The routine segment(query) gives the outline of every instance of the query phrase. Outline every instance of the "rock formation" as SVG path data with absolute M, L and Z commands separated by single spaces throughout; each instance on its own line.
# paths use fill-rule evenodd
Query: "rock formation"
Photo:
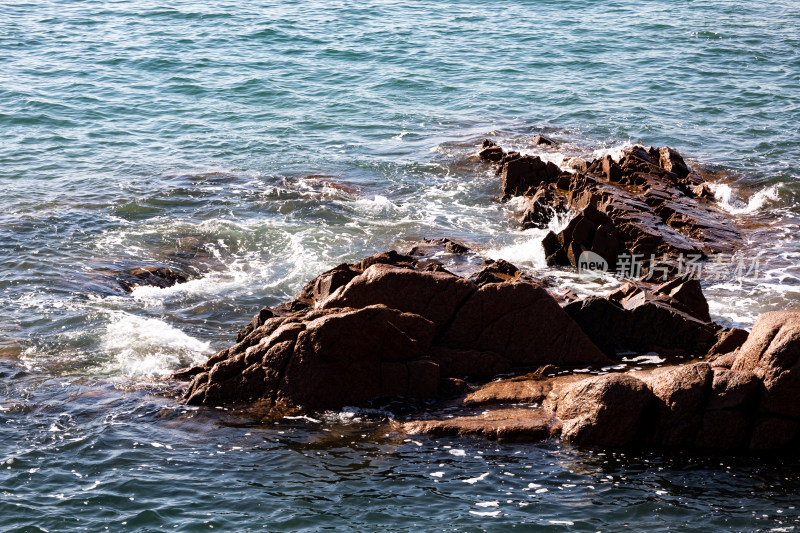
M 438 420 L 422 420 L 405 423 L 405 429 L 413 433 L 472 434 L 496 438 L 530 440 L 556 435 L 573 444 L 618 448 L 652 448 L 669 450 L 748 451 L 758 452 L 795 449 L 800 440 L 800 311 L 767 312 L 758 319 L 746 341 L 732 353 L 733 357 L 646 370 L 598 375 L 547 378 L 540 376 L 489 383 L 460 400 L 466 409 L 482 408 L 482 414 Z M 479 431 L 481 415 L 487 420 L 487 427 L 496 428 L 501 417 L 505 427 L 514 427 L 513 432 Z M 521 410 L 517 421 L 507 403 L 531 402 L 533 406 Z
M 652 448 L 670 450 L 757 451 L 790 450 L 800 442 L 800 312 L 770 312 L 758 319 L 751 333 L 713 324 L 700 283 L 676 273 L 674 258 L 680 253 L 701 257 L 734 249 L 742 242 L 738 228 L 708 202 L 708 189 L 674 149 L 631 147 L 617 161 L 608 156 L 593 161 L 571 160 L 569 173 L 537 157 L 507 152 L 487 139 L 480 148 L 480 158 L 497 165 L 503 197 L 526 196 L 523 225 L 544 227 L 555 213 L 571 210 L 577 214 L 560 234 L 549 233 L 543 243 L 550 264 L 574 265 L 584 251 L 596 253 L 613 270 L 621 253 L 652 257 L 645 270 L 665 274 L 657 284 L 652 275 L 626 283 L 612 293 L 580 299 L 533 278 L 505 260 L 483 260 L 465 245 L 446 239 L 421 242 L 406 254 L 391 251 L 370 256 L 357 263 L 339 265 L 307 283 L 292 300 L 273 308 L 263 308 L 238 334 L 236 344 L 213 355 L 205 364 L 177 372 L 173 377 L 190 381 L 183 398 L 190 404 L 212 406 L 261 402 L 268 406 L 320 410 L 370 404 L 396 398 L 432 401 L 426 414 L 441 408 L 442 417 L 413 415 L 402 425 L 405 432 L 444 435 L 473 435 L 502 440 L 539 440 L 557 436 L 576 445 L 612 448 Z M 669 364 L 630 368 L 620 353 L 654 353 Z M 551 147 L 554 142 L 541 136 L 531 142 Z
M 568 163 L 574 172 L 563 171 L 557 166 L 538 157 L 505 151 L 490 140 L 485 140 L 478 157 L 497 165 L 497 173 L 503 177 L 502 197 L 521 196 L 526 197 L 526 208 L 521 221 L 523 227 L 545 227 L 554 214 L 569 208 L 577 214 L 560 234 L 551 233 L 543 241 L 548 264 L 577 266 L 577 260 L 583 251 L 592 251 L 605 259 L 610 271 L 616 271 L 619 255 L 635 256 L 641 263 L 642 274 L 646 273 L 656 260 L 674 262 L 679 255 L 703 258 L 711 254 L 730 253 L 742 244 L 742 236 L 738 229 L 728 221 L 728 217 L 709 201 L 710 193 L 702 178 L 690 169 L 678 152 L 668 147 L 646 149 L 636 145 L 624 151 L 618 162 L 608 155 L 592 161 L 573 160 Z
M 306 285 L 296 299 L 275 309 L 262 309 L 238 335 L 237 344 L 212 356 L 205 365 L 179 372 L 176 377 L 193 378 L 185 397 L 190 404 L 215 405 L 260 400 L 275 404 L 326 410 L 396 396 L 421 399 L 436 398 L 444 379 L 453 378 L 487 379 L 512 368 L 535 368 L 547 364 L 568 368 L 577 366 L 611 364 L 609 360 L 541 285 L 521 275 L 518 269 L 505 262 L 490 262 L 474 276 L 475 282 L 439 269 L 431 271 L 418 268 L 429 264 L 423 256 L 390 252 L 369 257 L 357 264 L 337 266 Z M 426 244 L 464 253 L 463 249 L 448 241 Z

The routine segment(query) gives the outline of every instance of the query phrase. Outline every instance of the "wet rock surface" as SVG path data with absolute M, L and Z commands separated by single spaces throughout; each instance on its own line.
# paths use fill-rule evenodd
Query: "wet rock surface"
M 178 372 L 174 377 L 193 380 L 184 396 L 189 404 L 218 405 L 264 401 L 271 404 L 314 409 L 330 409 L 401 396 L 414 399 L 432 399 L 452 385 L 448 378 L 489 379 L 501 372 L 546 364 L 567 368 L 577 365 L 598 365 L 611 363 L 541 285 L 520 273 L 516 267 L 504 261 L 488 261 L 475 276 L 480 284 L 443 270 L 427 270 L 428 258 L 436 247 L 452 253 L 465 253 L 466 247 L 444 240 L 415 247 L 415 254 L 384 253 L 372 256 L 356 264 L 337 266 L 308 283 L 293 300 L 273 309 L 263 308 L 237 336 L 237 344 L 212 356 L 204 365 Z
M 505 441 L 533 441 L 557 437 L 580 446 L 726 452 L 793 450 L 800 441 L 800 311 L 775 312 L 762 315 L 750 333 L 713 324 L 700 283 L 676 272 L 672 261 L 679 254 L 706 255 L 734 250 L 742 242 L 738 228 L 708 202 L 707 187 L 674 149 L 634 146 L 617 159 L 571 160 L 569 173 L 539 158 L 506 151 L 486 139 L 478 156 L 496 165 L 504 197 L 526 196 L 524 226 L 546 227 L 553 215 L 570 209 L 578 214 L 562 232 L 548 234 L 543 243 L 550 264 L 576 264 L 582 253 L 592 251 L 613 271 L 622 253 L 653 256 L 641 274 L 663 273 L 661 281 L 652 275 L 627 283 L 610 294 L 580 298 L 533 277 L 508 261 L 484 259 L 472 248 L 449 239 L 425 240 L 406 253 L 389 251 L 335 267 L 307 283 L 293 299 L 274 308 L 262 308 L 238 334 L 236 344 L 213 355 L 205 364 L 177 372 L 173 378 L 190 381 L 183 398 L 190 404 L 212 406 L 258 403 L 276 409 L 336 410 L 344 406 L 378 406 L 404 399 L 409 406 L 400 425 L 402 432 L 474 436 Z M 643 354 L 657 362 L 632 368 L 622 354 Z M 552 147 L 545 137 L 531 142 Z
M 710 191 L 702 178 L 689 167 L 677 151 L 669 147 L 653 148 L 634 146 L 624 151 L 617 161 L 608 155 L 591 161 L 573 159 L 567 163 L 573 172 L 564 171 L 539 157 L 504 151 L 491 140 L 484 140 L 484 149 L 479 152 L 480 158 L 497 165 L 497 173 L 503 177 L 502 197 L 524 196 L 526 207 L 521 220 L 523 228 L 534 227 L 545 228 L 554 215 L 568 208 L 578 214 L 563 231 L 545 238 L 544 244 L 547 260 L 550 265 L 576 266 L 582 252 L 591 251 L 606 260 L 608 270 L 616 271 L 619 255 L 637 256 L 642 264 L 639 275 L 646 274 L 656 260 L 674 260 L 681 255 L 703 258 L 713 254 L 730 254 L 743 243 L 741 232 L 730 221 L 730 216 L 716 208 L 709 200 Z
M 161 265 L 136 265 L 119 268 L 104 268 L 84 273 L 81 277 L 80 285 L 86 290 L 105 295 L 123 295 L 130 294 L 134 288 L 145 286 L 167 288 L 187 281 L 192 277 L 192 273 L 173 267 Z

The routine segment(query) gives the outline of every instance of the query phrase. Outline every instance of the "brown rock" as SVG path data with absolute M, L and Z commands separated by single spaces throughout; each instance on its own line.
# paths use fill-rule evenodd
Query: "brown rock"
M 505 154 L 501 147 L 497 146 L 489 146 L 480 150 L 478 154 L 479 158 L 486 161 L 498 162 L 502 159 Z
M 293 354 L 289 361 L 275 398 L 279 403 L 316 409 L 327 409 L 350 405 L 360 405 L 377 398 L 400 395 L 426 398 L 434 394 L 439 381 L 438 366 L 430 361 L 421 361 L 433 340 L 435 326 L 421 316 L 397 311 L 380 305 L 375 305 L 356 310 L 345 310 L 310 321 L 297 339 Z M 403 393 L 395 386 L 387 387 L 396 380 L 406 386 Z M 405 372 L 399 371 L 397 363 L 404 363 Z
M 264 325 L 265 321 L 273 317 L 274 315 L 272 309 L 265 306 L 253 318 L 249 324 L 237 332 L 237 343 L 243 340 L 258 327 Z
M 516 266 L 502 259 L 496 260 L 487 259 L 483 263 L 483 267 L 478 273 L 473 276 L 473 280 L 478 286 L 482 286 L 488 283 L 500 283 L 513 280 L 520 278 L 520 271 Z
M 538 134 L 532 138 L 530 142 L 535 145 L 557 146 L 557 142 L 551 139 L 540 134 Z
M 712 357 L 731 353 L 738 349 L 747 340 L 749 333 L 745 330 L 734 328 L 722 331 L 717 335 L 718 341 L 709 351 L 707 356 L 710 361 Z
M 506 197 L 524 195 L 529 189 L 537 187 L 541 183 L 555 182 L 561 171 L 558 166 L 550 162 L 545 162 L 536 156 L 522 156 L 503 163 L 501 173 L 503 181 L 503 192 Z
M 413 267 L 415 259 L 411 256 L 400 254 L 394 250 L 387 251 L 389 252 L 376 254 L 365 259 L 360 262 L 357 267 L 358 270 L 363 271 L 375 264 L 384 264 L 409 268 Z
M 316 302 L 320 302 L 324 300 L 337 289 L 349 283 L 353 278 L 357 276 L 360 272 L 347 264 L 341 264 L 332 269 L 323 273 L 304 286 L 301 293 Z M 385 254 L 378 254 L 362 261 L 362 263 L 374 264 L 376 262 L 397 262 L 405 257 L 392 251 Z
M 504 356 L 513 364 L 543 364 L 566 365 L 605 363 L 609 361 L 542 287 L 527 282 L 508 282 L 499 284 L 487 284 L 471 295 L 459 310 L 449 327 L 442 336 L 441 345 L 447 347 L 492 352 Z
M 448 377 L 478 379 L 489 379 L 509 369 L 510 363 L 506 358 L 492 352 L 481 352 L 473 350 L 463 350 L 435 347 L 430 350 L 428 357 L 439 366 L 441 377 Z
M 659 152 L 659 163 L 662 168 L 675 174 L 680 178 L 684 178 L 689 175 L 691 171 L 684 161 L 681 155 L 674 149 L 667 147 L 662 147 Z
M 651 438 L 652 444 L 658 447 L 671 448 L 690 448 L 694 443 L 703 419 L 702 407 L 710 393 L 713 377 L 711 367 L 706 363 L 697 363 L 662 369 L 642 378 L 647 382 L 657 400 L 657 412 L 654 429 Z
M 441 327 L 447 324 L 456 311 L 477 288 L 472 282 L 447 273 L 439 272 L 421 272 L 384 264 L 376 264 L 371 266 L 345 286 L 338 290 L 320 306 L 325 309 L 349 307 L 360 308 L 377 304 L 381 304 L 400 311 L 418 314 L 432 321 Z
M 800 425 L 797 420 L 774 417 L 761 417 L 756 420 L 750 442 L 750 449 L 755 452 L 782 451 L 796 447 L 800 433 Z
M 477 436 L 503 442 L 521 442 L 540 441 L 558 434 L 560 427 L 550 411 L 520 407 L 493 410 L 483 413 L 470 416 L 463 416 L 442 420 L 425 420 L 409 422 L 403 425 L 404 429 L 411 434 L 430 434 L 436 436 Z
M 772 415 L 790 417 L 800 417 L 800 351 L 800 311 L 777 311 L 763 314 L 756 321 L 750 335 L 738 351 L 738 355 L 732 367 L 733 370 L 752 372 L 763 381 L 765 389 L 759 408 L 761 412 Z
M 562 439 L 572 443 L 582 445 L 593 445 L 614 448 L 634 446 L 643 444 L 645 422 L 643 418 L 649 406 L 653 401 L 653 394 L 643 382 L 628 374 L 609 374 L 589 378 L 566 388 L 558 398 L 556 414 L 562 423 Z
M 702 292 L 702 288 L 698 280 L 693 279 L 685 280 L 679 278 L 666 283 L 658 287 L 654 292 L 668 295 L 673 300 L 674 300 L 683 306 L 682 310 L 704 322 L 711 322 L 708 303 Z M 680 307 L 671 302 L 674 307 Z
M 668 301 L 661 300 L 644 290 L 639 291 L 625 298 L 621 304 L 609 298 L 591 297 L 567 304 L 564 309 L 578 324 L 591 340 L 608 355 L 612 356 L 619 351 L 630 350 L 638 352 L 677 350 L 687 354 L 704 355 L 716 340 L 714 327 L 688 314 L 677 309 Z

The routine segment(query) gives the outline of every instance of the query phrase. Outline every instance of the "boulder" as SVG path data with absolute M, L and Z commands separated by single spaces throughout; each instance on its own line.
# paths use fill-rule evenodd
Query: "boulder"
M 592 297 L 567 304 L 564 309 L 578 324 L 591 340 L 608 355 L 613 357 L 616 352 L 625 351 L 646 352 L 655 351 L 663 354 L 665 350 L 699 356 L 705 354 L 716 341 L 714 326 L 699 319 L 684 311 L 680 303 L 663 294 L 655 294 L 643 285 L 638 285 L 618 302 L 619 295 L 612 295 L 606 298 Z
M 480 159 L 486 161 L 499 162 L 504 157 L 505 153 L 502 148 L 498 146 L 492 141 L 488 139 L 484 139 L 478 154 Z
M 643 444 L 646 424 L 645 415 L 654 399 L 653 394 L 644 382 L 628 374 L 609 374 L 589 378 L 578 382 L 566 388 L 557 400 L 556 414 L 562 425 L 562 438 L 568 442 L 581 445 L 598 446 L 613 448 L 629 447 Z
M 324 309 L 351 307 L 360 308 L 372 305 L 381 304 L 400 311 L 418 314 L 430 320 L 440 327 L 444 327 L 462 304 L 474 293 L 477 287 L 470 281 L 448 273 L 440 272 L 422 272 L 386 264 L 373 264 L 362 273 L 345 286 L 340 288 L 320 305 Z
M 568 209 L 563 198 L 556 193 L 556 188 L 555 184 L 548 184 L 542 183 L 537 188 L 532 196 L 525 196 L 525 206 L 522 218 L 522 225 L 523 229 L 536 228 L 546 228 L 554 216 L 566 213 Z
M 460 416 L 442 420 L 426 420 L 414 421 L 403 424 L 403 429 L 411 434 L 430 434 L 436 436 L 476 436 L 503 442 L 523 442 L 540 441 L 559 434 L 560 428 L 558 422 L 549 411 L 520 407 L 495 409 L 472 415 Z
M 710 360 L 715 360 L 722 356 L 736 351 L 748 338 L 749 332 L 738 328 L 729 328 L 731 329 L 721 330 L 717 335 L 717 342 L 712 346 L 707 355 Z
M 500 283 L 521 278 L 521 273 L 518 267 L 502 259 L 496 260 L 488 259 L 483 261 L 483 265 L 480 271 L 475 274 L 472 278 L 475 283 L 480 287 L 488 283 Z
M 378 304 L 358 309 L 342 309 L 320 313 L 297 322 L 287 321 L 257 343 L 243 349 L 239 344 L 236 351 L 210 365 L 208 371 L 197 375 L 186 393 L 188 404 L 218 405 L 266 399 L 269 403 L 316 409 L 327 409 L 360 404 L 379 398 L 401 396 L 416 398 L 430 398 L 436 395 L 440 378 L 438 365 L 424 356 L 432 344 L 436 329 L 433 323 L 418 315 L 401 312 Z
M 652 445 L 662 448 L 679 449 L 691 448 L 694 444 L 697 433 L 703 421 L 703 408 L 711 389 L 713 374 L 711 367 L 706 363 L 697 363 L 661 369 L 643 377 L 655 396 L 657 408 L 654 423 L 654 428 L 650 437 Z
M 446 348 L 437 346 L 432 348 L 428 354 L 431 360 L 440 367 L 440 375 L 444 378 L 489 379 L 509 369 L 511 365 L 507 358 L 492 352 L 482 352 L 474 350 L 463 350 Z
M 506 197 L 524 195 L 530 188 L 536 188 L 540 183 L 554 183 L 561 173 L 560 168 L 551 162 L 546 162 L 536 156 L 521 156 L 503 163 L 501 173 L 503 181 L 503 192 Z
M 513 281 L 504 283 L 493 283 L 482 286 L 465 301 L 442 336 L 441 345 L 452 348 L 493 352 L 503 356 L 515 365 L 532 365 L 553 364 L 560 365 L 603 364 L 609 361 L 542 286 L 526 282 Z
M 540 145 L 556 147 L 558 144 L 557 142 L 541 134 L 538 134 L 532 138 L 530 142 L 535 145 L 542 146 Z
M 731 370 L 751 372 L 764 382 L 764 394 L 759 405 L 759 411 L 765 415 L 796 418 L 800 416 L 800 311 L 776 311 L 763 314 L 756 321 L 751 332 L 739 350 Z

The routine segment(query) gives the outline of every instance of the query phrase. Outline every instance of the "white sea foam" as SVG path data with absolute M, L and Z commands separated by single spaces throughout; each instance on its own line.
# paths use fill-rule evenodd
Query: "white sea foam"
M 622 143 L 594 150 L 591 157 L 593 159 L 597 159 L 609 155 L 617 162 L 620 160 L 624 151 L 636 145 L 637 144 L 627 141 Z
M 368 199 L 359 199 L 353 202 L 359 212 L 369 216 L 383 216 L 396 215 L 403 210 L 397 205 L 384 196 L 376 195 L 372 200 Z
M 562 214 L 555 215 L 546 229 L 534 228 L 518 232 L 514 235 L 513 242 L 489 249 L 484 253 L 491 259 L 503 259 L 517 265 L 524 265 L 542 269 L 547 267 L 545 254 L 541 242 L 548 232 L 560 233 L 574 217 L 574 213 L 569 212 Z M 519 209 L 518 204 L 511 204 L 510 209 Z
M 154 318 L 144 318 L 124 312 L 114 312 L 102 338 L 103 349 L 114 357 L 110 366 L 126 377 L 137 378 L 146 378 L 161 377 L 178 368 L 190 364 L 197 364 L 205 360 L 213 351 L 208 343 L 194 338 L 165 322 Z
M 714 194 L 719 207 L 732 214 L 748 214 L 759 210 L 768 203 L 779 200 L 779 191 L 782 186 L 782 183 L 775 184 L 757 192 L 745 201 L 737 196 L 733 188 L 728 184 L 712 184 L 708 186 Z

